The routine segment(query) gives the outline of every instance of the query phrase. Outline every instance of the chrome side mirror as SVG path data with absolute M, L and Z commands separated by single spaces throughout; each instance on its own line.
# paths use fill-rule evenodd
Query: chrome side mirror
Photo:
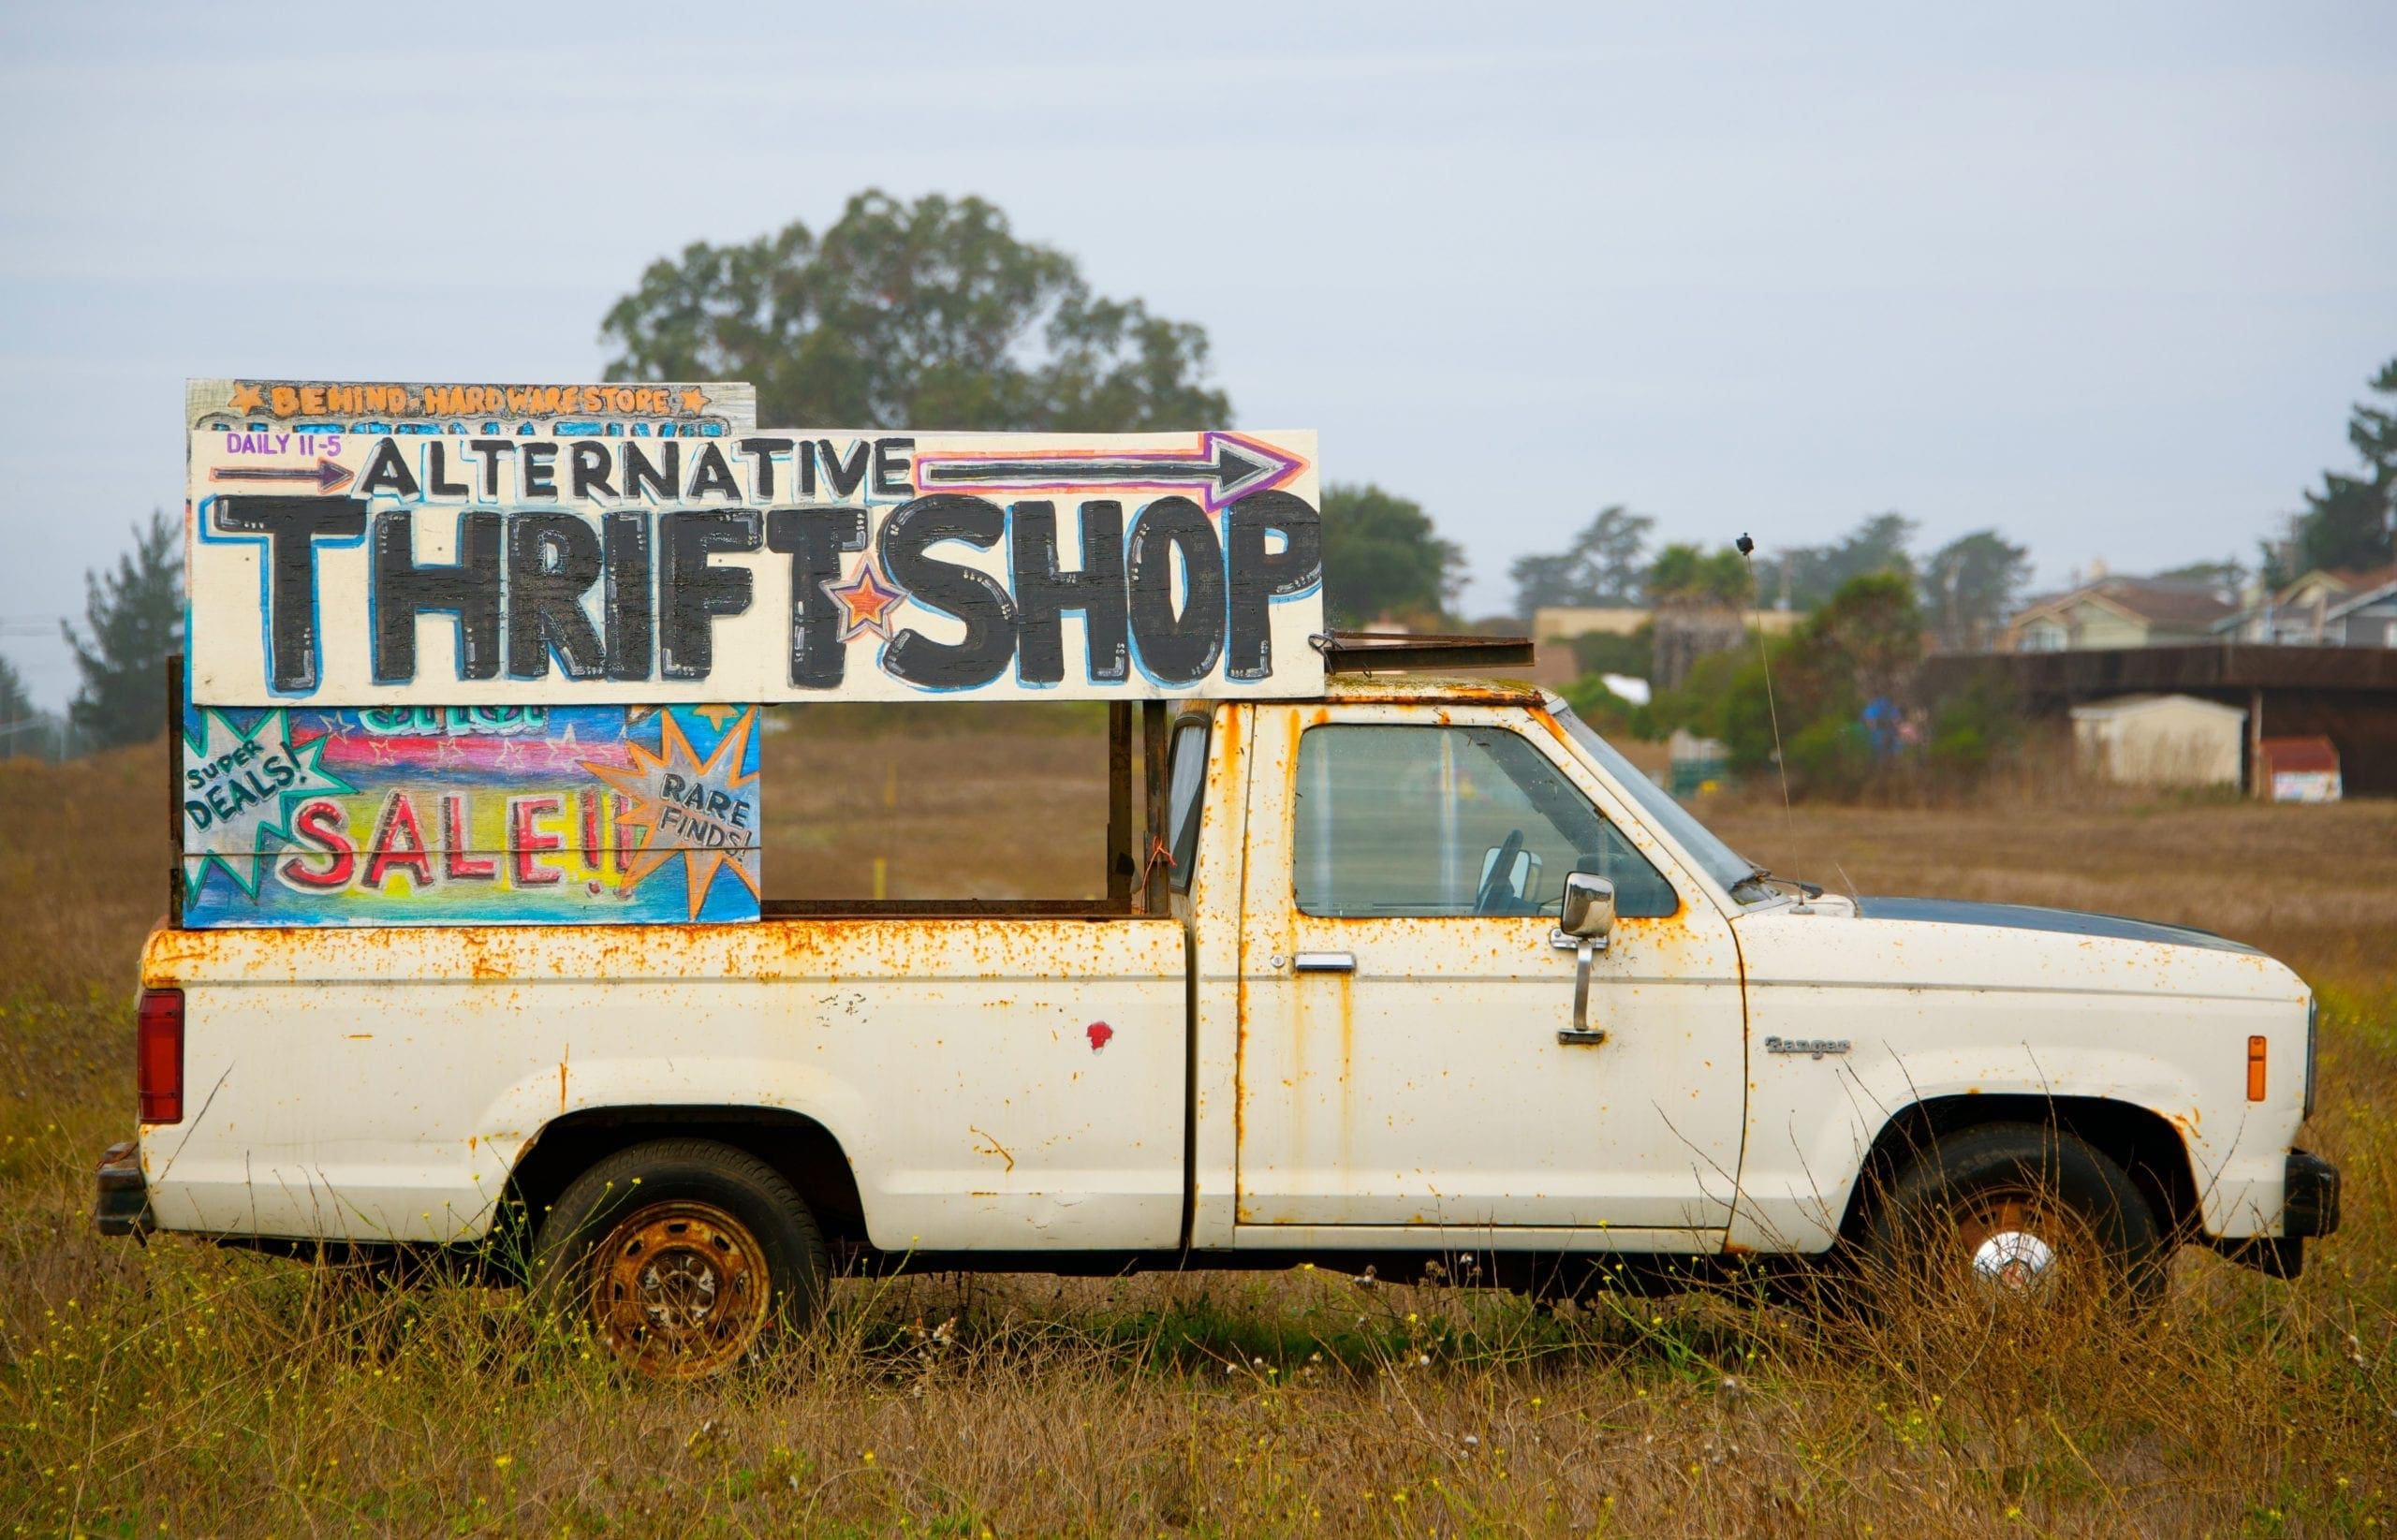
M 1595 942 L 1603 948 L 1616 919 L 1614 887 L 1607 878 L 1578 872 L 1566 874 L 1564 885 L 1559 929 L 1566 937 Z

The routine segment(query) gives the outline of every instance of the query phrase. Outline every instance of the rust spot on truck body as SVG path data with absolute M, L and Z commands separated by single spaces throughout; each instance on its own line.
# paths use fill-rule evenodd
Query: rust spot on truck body
M 989 1148 L 977 1151 L 987 1155 L 995 1154 L 1006 1162 L 1005 1170 L 1011 1174 L 1017 1163 L 1010 1151 L 993 1136 L 978 1127 L 968 1124 L 969 1131 L 988 1142 Z
M 849 978 L 949 978 L 1051 980 L 1090 975 L 1092 927 L 1135 932 L 1154 956 L 1156 977 L 1181 975 L 1183 922 L 1171 917 L 1085 912 L 1071 916 L 993 913 L 772 917 L 757 921 L 698 925 L 488 926 L 154 931 L 143 952 L 144 987 L 168 987 L 186 981 L 269 984 L 404 981 L 504 983 L 643 979 L 835 980 Z

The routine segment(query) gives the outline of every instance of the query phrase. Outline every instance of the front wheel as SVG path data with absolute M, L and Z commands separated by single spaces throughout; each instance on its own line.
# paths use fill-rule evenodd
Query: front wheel
M 2144 1306 L 2161 1298 L 2169 1246 L 2151 1206 L 2120 1165 L 2069 1132 L 2027 1123 L 1996 1123 L 1943 1136 L 1904 1166 L 1874 1210 L 1861 1246 L 1867 1282 L 1873 1292 L 1904 1304 L 1960 1298 L 1985 1306 L 2059 1306 L 2069 1300 Z
M 715 1375 L 761 1355 L 780 1330 L 811 1322 L 820 1306 L 829 1268 L 826 1250 L 811 1213 L 788 1182 L 763 1161 L 729 1146 L 704 1140 L 658 1140 L 627 1148 L 597 1163 L 568 1186 L 540 1225 L 535 1254 L 533 1298 L 537 1310 L 571 1328 L 581 1326 L 625 1367 L 654 1378 L 697 1379 Z

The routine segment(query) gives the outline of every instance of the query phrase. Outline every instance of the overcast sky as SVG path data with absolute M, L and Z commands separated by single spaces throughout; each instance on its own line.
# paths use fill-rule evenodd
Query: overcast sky
M 1325 474 L 1416 496 L 1472 555 L 1471 612 L 1503 609 L 1512 557 L 1561 546 L 1597 506 L 1628 502 L 1676 539 L 1817 543 L 1888 507 L 1921 521 L 1925 545 L 1990 524 L 2032 546 L 2050 581 L 2096 557 L 2133 571 L 2252 550 L 2324 465 L 2346 465 L 2346 410 L 2397 345 L 2397 5 L 2339 5 L 1625 7 L 787 7 L 743 20 L 708 7 L 407 7 L 372 23 L 328 9 L 8 4 L 0 15 L 0 646 L 51 706 L 74 684 L 53 617 L 81 608 L 84 569 L 114 559 L 132 521 L 182 496 L 181 381 L 186 374 L 567 381 L 598 377 L 597 318 L 651 259 L 694 240 L 738 242 L 798 218 L 820 231 L 854 189 L 984 195 L 1010 213 L 1017 234 L 1074 253 L 1097 288 L 1205 325 L 1240 426 L 1319 428 Z

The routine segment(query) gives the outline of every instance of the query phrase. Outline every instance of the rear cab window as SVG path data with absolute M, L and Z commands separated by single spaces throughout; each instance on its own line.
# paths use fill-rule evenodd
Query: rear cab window
M 1169 831 L 1170 887 L 1177 892 L 1187 892 L 1193 877 L 1203 813 L 1203 793 L 1209 744 L 1209 722 L 1205 717 L 1186 718 L 1175 728 L 1169 755 L 1167 828 Z

